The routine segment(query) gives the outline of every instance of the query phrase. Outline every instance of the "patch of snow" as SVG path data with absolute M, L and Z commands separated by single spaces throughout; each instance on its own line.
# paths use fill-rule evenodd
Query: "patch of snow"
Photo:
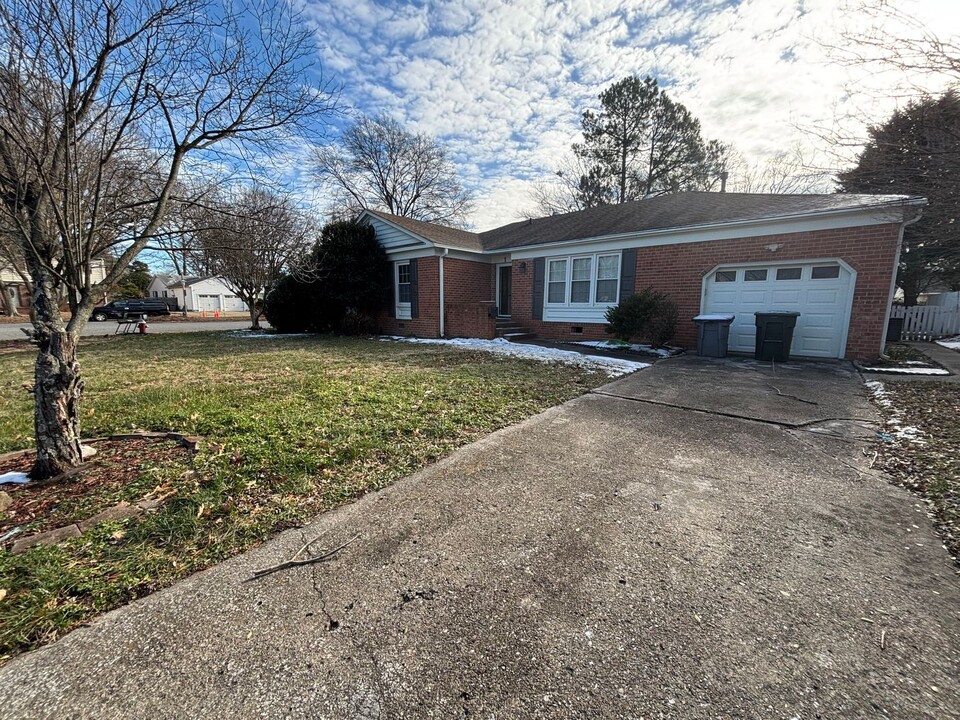
M 942 368 L 930 367 L 862 367 L 864 371 L 880 373 L 901 374 L 928 375 L 932 376 L 945 375 L 950 375 L 950 372 Z
M 923 438 L 924 433 L 916 427 L 904 425 L 901 417 L 902 411 L 898 409 L 882 383 L 878 381 L 869 381 L 864 384 L 871 391 L 875 403 L 889 412 L 890 418 L 885 422 L 889 430 L 888 434 L 893 438 L 919 444 L 927 443 Z
M 393 341 L 432 345 L 440 345 L 469 350 L 488 352 L 509 357 L 576 366 L 592 371 L 604 373 L 610 377 L 616 377 L 649 367 L 649 363 L 590 355 L 584 355 L 578 352 L 547 348 L 539 346 L 513 343 L 503 339 L 488 340 L 464 338 L 460 339 L 432 339 L 397 336 L 380 337 L 381 341 Z
M 678 348 L 654 348 L 653 346 L 645 344 L 632 344 L 624 342 L 608 341 L 574 341 L 566 344 L 590 347 L 608 350 L 626 350 L 656 355 L 664 358 L 674 356 L 682 351 Z
M 704 315 L 699 315 L 693 318 L 694 321 L 733 321 L 736 317 L 731 314 L 702 314 Z
M 24 484 L 30 481 L 30 479 L 26 473 L 20 472 L 8 472 L 0 475 L 0 484 Z
M 960 351 L 960 335 L 949 338 L 940 339 L 935 342 L 942 346 L 956 351 Z

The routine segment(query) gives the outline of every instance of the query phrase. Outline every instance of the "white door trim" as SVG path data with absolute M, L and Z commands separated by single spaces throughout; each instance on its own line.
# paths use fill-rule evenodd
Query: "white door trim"
M 844 319 L 841 329 L 838 360 L 845 357 L 850 325 L 852 318 L 852 308 L 856 290 L 857 271 L 841 258 L 835 257 L 826 258 L 800 259 L 790 259 L 736 263 L 724 263 L 716 265 L 703 275 L 701 283 L 701 294 L 700 309 L 701 313 L 706 311 L 707 290 L 709 280 L 717 270 L 730 269 L 730 270 L 755 267 L 768 267 L 774 269 L 779 267 L 800 266 L 808 266 L 824 264 L 838 264 L 850 274 L 850 290 L 843 305 Z

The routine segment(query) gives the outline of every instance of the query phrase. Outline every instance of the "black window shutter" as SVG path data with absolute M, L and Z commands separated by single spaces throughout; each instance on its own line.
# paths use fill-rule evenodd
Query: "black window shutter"
M 410 272 L 411 312 L 411 318 L 419 318 L 418 288 L 418 281 L 417 260 L 413 258 L 410 262 Z
M 390 275 L 389 285 L 390 289 L 390 294 L 388 304 L 388 317 L 392 318 L 396 318 L 397 288 L 397 274 L 396 263 L 392 262 L 387 264 Z
M 533 265 L 533 291 L 532 316 L 534 320 L 543 320 L 544 291 L 545 269 L 545 257 L 534 258 Z
M 636 293 L 636 260 L 637 252 L 635 248 L 622 250 L 621 260 L 619 301 L 622 302 Z

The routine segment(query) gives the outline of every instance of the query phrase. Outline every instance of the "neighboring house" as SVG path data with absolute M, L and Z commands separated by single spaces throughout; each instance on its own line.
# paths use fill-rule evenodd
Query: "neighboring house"
M 222 279 L 214 277 L 187 277 L 183 279 L 179 277 L 171 277 L 165 288 L 170 297 L 176 298 L 179 307 L 189 311 L 226 312 L 242 312 L 247 311 L 247 306 L 227 285 Z M 154 287 L 151 283 L 150 296 L 153 297 Z M 168 297 L 162 294 L 157 297 Z
M 5 284 L 10 297 L 22 312 L 27 313 L 30 300 L 26 285 L 20 274 L 13 266 L 0 267 L 0 280 Z M 103 281 L 106 276 L 106 263 L 101 257 L 91 261 L 91 280 L 94 285 Z M 0 311 L 2 311 L 2 305 L 0 305 Z
M 169 274 L 157 274 L 152 279 L 147 291 L 147 296 L 151 298 L 168 298 L 173 296 L 168 289 L 168 285 L 172 282 L 173 276 Z
M 960 309 L 960 292 L 944 290 L 946 291 L 932 292 L 919 295 L 926 305 Z
M 386 332 L 427 337 L 449 336 L 494 337 L 497 316 L 543 338 L 564 341 L 607 338 L 605 311 L 638 290 L 651 287 L 671 297 L 680 309 L 677 342 L 692 348 L 697 343 L 694 316 L 703 313 L 733 313 L 736 317 L 730 331 L 730 351 L 751 354 L 755 348 L 755 311 L 800 311 L 792 348 L 792 355 L 825 358 L 864 358 L 877 356 L 883 347 L 904 224 L 915 218 L 926 200 L 904 196 L 858 195 L 775 195 L 687 192 L 514 223 L 478 234 L 369 210 L 361 216 L 372 224 L 393 265 L 394 299 L 378 320 Z

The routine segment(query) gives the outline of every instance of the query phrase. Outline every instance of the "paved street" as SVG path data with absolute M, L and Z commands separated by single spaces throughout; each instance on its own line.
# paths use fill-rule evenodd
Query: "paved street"
M 666 361 L 487 437 L 404 480 L 280 536 L 256 549 L 110 614 L 0 669 L 0 704 L 5 718 L 541 718 L 753 718 L 938 718 L 960 717 L 960 591 L 954 569 L 918 500 L 870 467 L 876 418 L 857 373 L 844 363 L 789 363 L 775 367 L 745 360 L 684 357 Z M 254 571 L 288 559 L 313 537 L 317 553 L 354 541 L 326 560 L 250 580 Z
M 249 320 L 235 321 L 154 321 L 148 320 L 149 327 L 148 332 L 152 334 L 161 333 L 184 333 L 204 331 L 238 330 L 248 328 L 250 324 Z M 82 336 L 95 336 L 113 334 L 117 327 L 117 322 L 113 320 L 102 322 L 89 322 L 82 332 Z M 25 339 L 21 328 L 30 329 L 30 324 L 0 324 L 0 341 Z M 260 320 L 265 327 L 270 327 L 264 320 Z

